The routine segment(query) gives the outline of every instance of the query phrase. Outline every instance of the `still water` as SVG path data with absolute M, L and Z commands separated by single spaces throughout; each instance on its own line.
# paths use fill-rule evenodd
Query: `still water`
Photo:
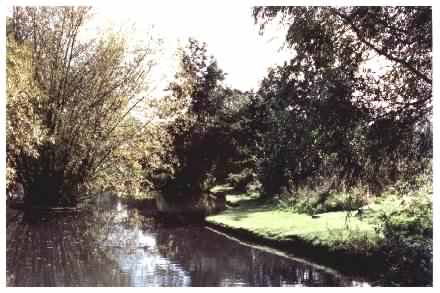
M 267 252 L 258 248 L 248 246 L 202 226 L 172 226 L 161 224 L 151 217 L 143 217 L 137 209 L 129 209 L 119 202 L 113 203 L 99 204 L 94 208 L 85 212 L 67 214 L 43 214 L 30 216 L 19 213 L 8 215 L 7 228 L 7 286 L 14 286 L 358 286 L 367 284 L 341 275 L 331 270 L 308 263 Z

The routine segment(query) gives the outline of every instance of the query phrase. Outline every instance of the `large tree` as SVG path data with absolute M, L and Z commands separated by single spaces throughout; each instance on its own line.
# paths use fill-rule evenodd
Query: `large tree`
M 278 20 L 288 26 L 286 45 L 293 49 L 293 58 L 283 65 L 272 69 L 262 83 L 258 93 L 260 97 L 253 106 L 261 119 L 253 123 L 259 143 L 257 153 L 260 178 L 268 193 L 276 193 L 291 180 L 296 187 L 312 178 L 331 176 L 352 185 L 359 180 L 383 187 L 383 182 L 396 180 L 401 173 L 413 174 L 423 168 L 422 160 L 431 155 L 432 141 L 430 146 L 430 120 L 432 109 L 431 51 L 432 30 L 431 7 L 256 7 L 254 11 L 255 21 L 261 25 L 262 32 L 269 22 Z
M 374 117 L 378 119 L 388 117 L 406 121 L 411 123 L 425 119 L 432 112 L 432 7 L 382 7 L 254 7 L 254 16 L 262 31 L 267 24 L 281 16 L 282 22 L 288 25 L 288 31 L 286 35 L 286 44 L 293 49 L 298 56 L 304 59 L 303 67 L 314 67 L 320 69 L 331 67 L 339 67 L 347 70 L 346 80 L 356 81 L 351 85 L 358 91 L 359 101 L 375 111 Z
M 129 132 L 118 131 L 134 108 L 146 98 L 140 95 L 148 89 L 146 78 L 154 64 L 152 44 L 134 48 L 127 44 L 123 36 L 111 33 L 99 38 L 91 38 L 81 32 L 90 15 L 90 7 L 14 7 L 12 34 L 15 40 L 31 50 L 30 58 L 32 78 L 39 90 L 38 107 L 34 107 L 35 116 L 39 119 L 47 137 L 45 141 L 37 147 L 38 156 L 29 156 L 25 151 L 17 155 L 10 153 L 16 166 L 17 179 L 24 185 L 27 200 L 29 204 L 74 204 L 80 195 L 91 188 L 91 184 L 109 164 L 109 160 L 117 149 L 133 135 Z M 28 91 L 19 84 L 14 84 L 26 95 L 34 99 L 35 93 Z M 12 95 L 7 99 L 13 99 Z
M 162 154 L 163 160 L 172 166 L 167 167 L 167 180 L 162 180 L 159 184 L 166 195 L 175 200 L 186 200 L 197 199 L 206 188 L 206 183 L 215 176 L 213 171 L 221 169 L 221 165 L 232 151 L 224 119 L 225 115 L 222 111 L 225 98 L 229 93 L 222 83 L 225 75 L 218 66 L 214 58 L 207 55 L 206 44 L 190 38 L 188 44 L 179 50 L 179 68 L 174 80 L 169 87 L 170 95 L 162 99 L 161 104 L 167 106 L 163 109 L 172 117 L 165 126 L 169 144 L 164 146 L 168 150 Z

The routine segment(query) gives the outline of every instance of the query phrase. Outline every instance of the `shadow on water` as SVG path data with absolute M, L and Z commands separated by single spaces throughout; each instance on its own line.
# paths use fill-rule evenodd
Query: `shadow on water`
M 7 286 L 285 286 L 289 285 L 308 286 L 349 286 L 362 284 L 361 282 L 326 271 L 310 265 L 243 245 L 211 231 L 199 225 L 178 226 L 174 225 L 165 225 L 151 217 L 144 217 L 135 209 L 128 209 L 122 203 L 100 202 L 92 209 L 76 213 L 34 213 L 25 215 L 8 209 L 7 240 Z

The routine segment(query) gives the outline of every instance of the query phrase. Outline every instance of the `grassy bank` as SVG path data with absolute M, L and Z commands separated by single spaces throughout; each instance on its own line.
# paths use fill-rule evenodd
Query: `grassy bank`
M 275 199 L 263 202 L 255 196 L 247 194 L 237 195 L 227 195 L 227 201 L 233 204 L 223 213 L 207 217 L 208 224 L 218 229 L 284 250 L 320 263 L 334 267 L 343 272 L 354 274 L 366 274 L 379 285 L 432 285 L 432 222 L 429 224 L 430 212 L 426 207 L 431 207 L 432 187 L 428 191 L 425 187 L 404 196 L 395 194 L 392 190 L 371 202 L 360 210 L 350 211 L 344 210 L 309 214 L 298 212 Z
M 362 219 L 353 212 L 331 212 L 313 215 L 294 213 L 279 209 L 276 204 L 270 203 L 259 205 L 257 200 L 246 200 L 246 203 L 241 203 L 237 207 L 228 209 L 221 214 L 208 217 L 207 222 L 226 227 L 251 231 L 256 235 L 269 239 L 279 241 L 300 239 L 314 246 L 322 246 L 334 250 L 348 248 L 361 250 L 365 249 L 364 245 L 374 246 L 380 236 L 376 233 L 374 224 L 369 222 L 368 219 Z M 231 197 L 235 202 L 239 202 L 236 197 Z M 358 246 L 361 241 L 363 243 L 363 247 Z
M 363 258 L 373 253 L 382 239 L 382 235 L 375 230 L 375 225 L 367 219 L 362 219 L 351 212 L 344 211 L 323 213 L 311 216 L 306 214 L 294 213 L 280 209 L 278 205 L 274 202 L 262 204 L 256 199 L 250 199 L 246 197 L 242 201 L 236 196 L 229 196 L 227 200 L 232 200 L 237 206 L 229 209 L 220 214 L 211 216 L 206 219 L 209 224 L 219 229 L 249 237 L 272 246 L 276 246 L 294 253 L 299 253 L 312 259 L 325 257 L 324 262 L 331 264 L 338 262 L 348 270 L 361 270 L 361 267 L 354 268 L 345 265 L 353 261 L 352 256 Z

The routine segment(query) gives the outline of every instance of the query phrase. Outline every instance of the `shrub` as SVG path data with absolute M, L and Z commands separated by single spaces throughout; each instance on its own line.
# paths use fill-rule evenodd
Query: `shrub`
M 383 242 L 381 245 L 383 257 L 388 268 L 386 275 L 384 277 L 388 280 L 394 280 L 400 284 L 421 284 L 428 285 L 432 284 L 433 257 L 433 253 L 432 249 L 433 245 L 432 238 L 433 229 L 432 214 L 432 180 L 428 173 L 417 177 L 417 185 L 398 184 L 388 189 L 381 199 L 376 202 L 376 216 L 374 217 L 377 222 L 377 231 L 384 234 Z M 406 191 L 406 194 L 402 194 L 401 191 Z
M 280 207 L 295 212 L 300 213 L 315 214 L 336 211 L 351 210 L 355 210 L 367 204 L 367 191 L 362 187 L 355 187 L 345 191 L 340 192 L 336 191 L 331 191 L 321 192 L 305 188 L 300 188 L 295 194 L 290 195 L 288 199 L 281 200 Z

